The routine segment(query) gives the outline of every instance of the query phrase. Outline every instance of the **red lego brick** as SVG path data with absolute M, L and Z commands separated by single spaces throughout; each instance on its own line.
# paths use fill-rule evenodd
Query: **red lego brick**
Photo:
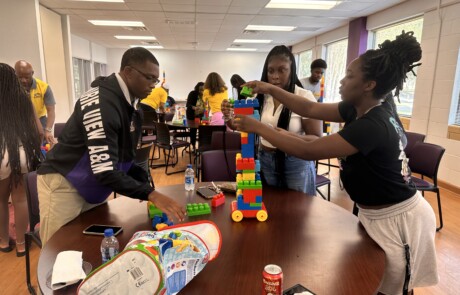
M 255 203 L 257 202 L 257 198 L 258 196 L 262 196 L 262 189 L 244 189 L 243 192 L 243 198 L 245 203 Z
M 250 107 L 246 107 L 248 108 L 234 108 L 234 112 L 235 116 L 236 114 L 247 115 L 253 115 L 254 111 L 254 109 Z
M 255 170 L 255 165 L 254 158 L 244 158 L 242 159 L 237 159 L 236 164 L 236 170 Z
M 213 207 L 217 207 L 224 204 L 225 202 L 225 197 L 223 193 L 217 194 L 219 195 L 214 196 L 211 202 L 211 206 Z
M 241 137 L 241 144 L 248 144 L 248 137 Z

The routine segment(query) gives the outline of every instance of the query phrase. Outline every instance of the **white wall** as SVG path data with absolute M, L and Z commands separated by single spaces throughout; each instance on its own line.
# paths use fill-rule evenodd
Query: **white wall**
M 38 8 L 38 0 L 19 0 L 11 1 L 1 0 L 0 17 L 0 33 L 2 45 L 0 47 L 0 62 L 6 63 L 14 67 L 15 62 L 21 59 L 26 60 L 32 64 L 34 68 L 35 74 L 38 78 L 46 79 L 46 74 L 44 73 L 43 58 L 43 54 L 41 44 L 41 32 Z
M 312 51 L 312 58 L 314 59 L 321 58 L 325 58 L 323 50 L 323 47 L 327 44 L 340 40 L 344 39 L 348 37 L 348 32 L 349 28 L 348 24 L 346 25 L 306 40 L 294 45 L 292 51 L 294 54 L 311 49 Z
M 55 122 L 66 122 L 70 115 L 70 103 L 72 100 L 72 96 L 69 96 L 67 71 L 65 66 L 69 66 L 65 58 L 64 49 L 63 33 L 61 21 L 61 16 L 42 6 L 40 6 L 41 29 L 43 38 L 43 47 L 46 69 L 47 82 L 50 86 L 56 100 L 56 107 L 55 105 L 56 117 Z
M 170 95 L 177 100 L 185 101 L 189 93 L 199 80 L 204 82 L 209 72 L 216 72 L 220 74 L 229 88 L 229 94 L 231 97 L 231 90 L 230 77 L 236 73 L 243 77 L 246 81 L 260 79 L 262 72 L 263 66 L 267 53 L 245 53 L 223 52 L 182 51 L 181 51 L 159 50 L 153 52 L 160 64 L 160 79 L 164 70 L 166 75 L 166 80 L 170 87 Z M 122 56 L 125 50 L 121 49 L 108 49 L 108 73 L 118 72 Z

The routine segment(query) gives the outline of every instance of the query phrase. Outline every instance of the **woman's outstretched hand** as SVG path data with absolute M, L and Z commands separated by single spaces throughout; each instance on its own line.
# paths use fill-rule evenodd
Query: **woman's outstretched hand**
M 235 115 L 235 118 L 233 123 L 234 125 L 237 129 L 239 131 L 250 133 L 257 133 L 257 131 L 262 123 L 251 116 L 243 115 Z
M 270 94 L 272 87 L 276 87 L 273 85 L 265 82 L 257 81 L 251 81 L 244 84 L 242 85 L 245 86 L 252 88 L 253 92 L 253 93 L 264 94 Z

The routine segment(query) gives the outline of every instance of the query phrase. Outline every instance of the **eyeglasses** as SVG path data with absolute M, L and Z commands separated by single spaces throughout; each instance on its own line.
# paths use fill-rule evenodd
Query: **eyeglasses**
M 132 66 L 129 66 L 132 68 L 142 75 L 145 79 L 149 81 L 154 83 L 154 85 L 156 85 L 161 81 L 153 76 L 147 74 L 143 72 Z

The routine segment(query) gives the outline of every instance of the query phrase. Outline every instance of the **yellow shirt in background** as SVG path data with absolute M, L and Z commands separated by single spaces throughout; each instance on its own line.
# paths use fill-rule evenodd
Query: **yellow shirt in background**
M 224 99 L 228 99 L 228 93 L 226 89 L 222 92 L 217 93 L 212 96 L 211 95 L 209 91 L 209 89 L 205 89 L 203 93 L 203 100 L 205 104 L 209 101 L 209 105 L 210 107 L 211 113 L 221 112 L 221 104 Z
M 154 109 L 156 110 L 160 107 L 160 103 L 166 103 L 168 94 L 167 94 L 166 90 L 163 89 L 163 87 L 157 87 L 152 90 L 151 94 L 141 101 L 141 103 L 148 105 Z

